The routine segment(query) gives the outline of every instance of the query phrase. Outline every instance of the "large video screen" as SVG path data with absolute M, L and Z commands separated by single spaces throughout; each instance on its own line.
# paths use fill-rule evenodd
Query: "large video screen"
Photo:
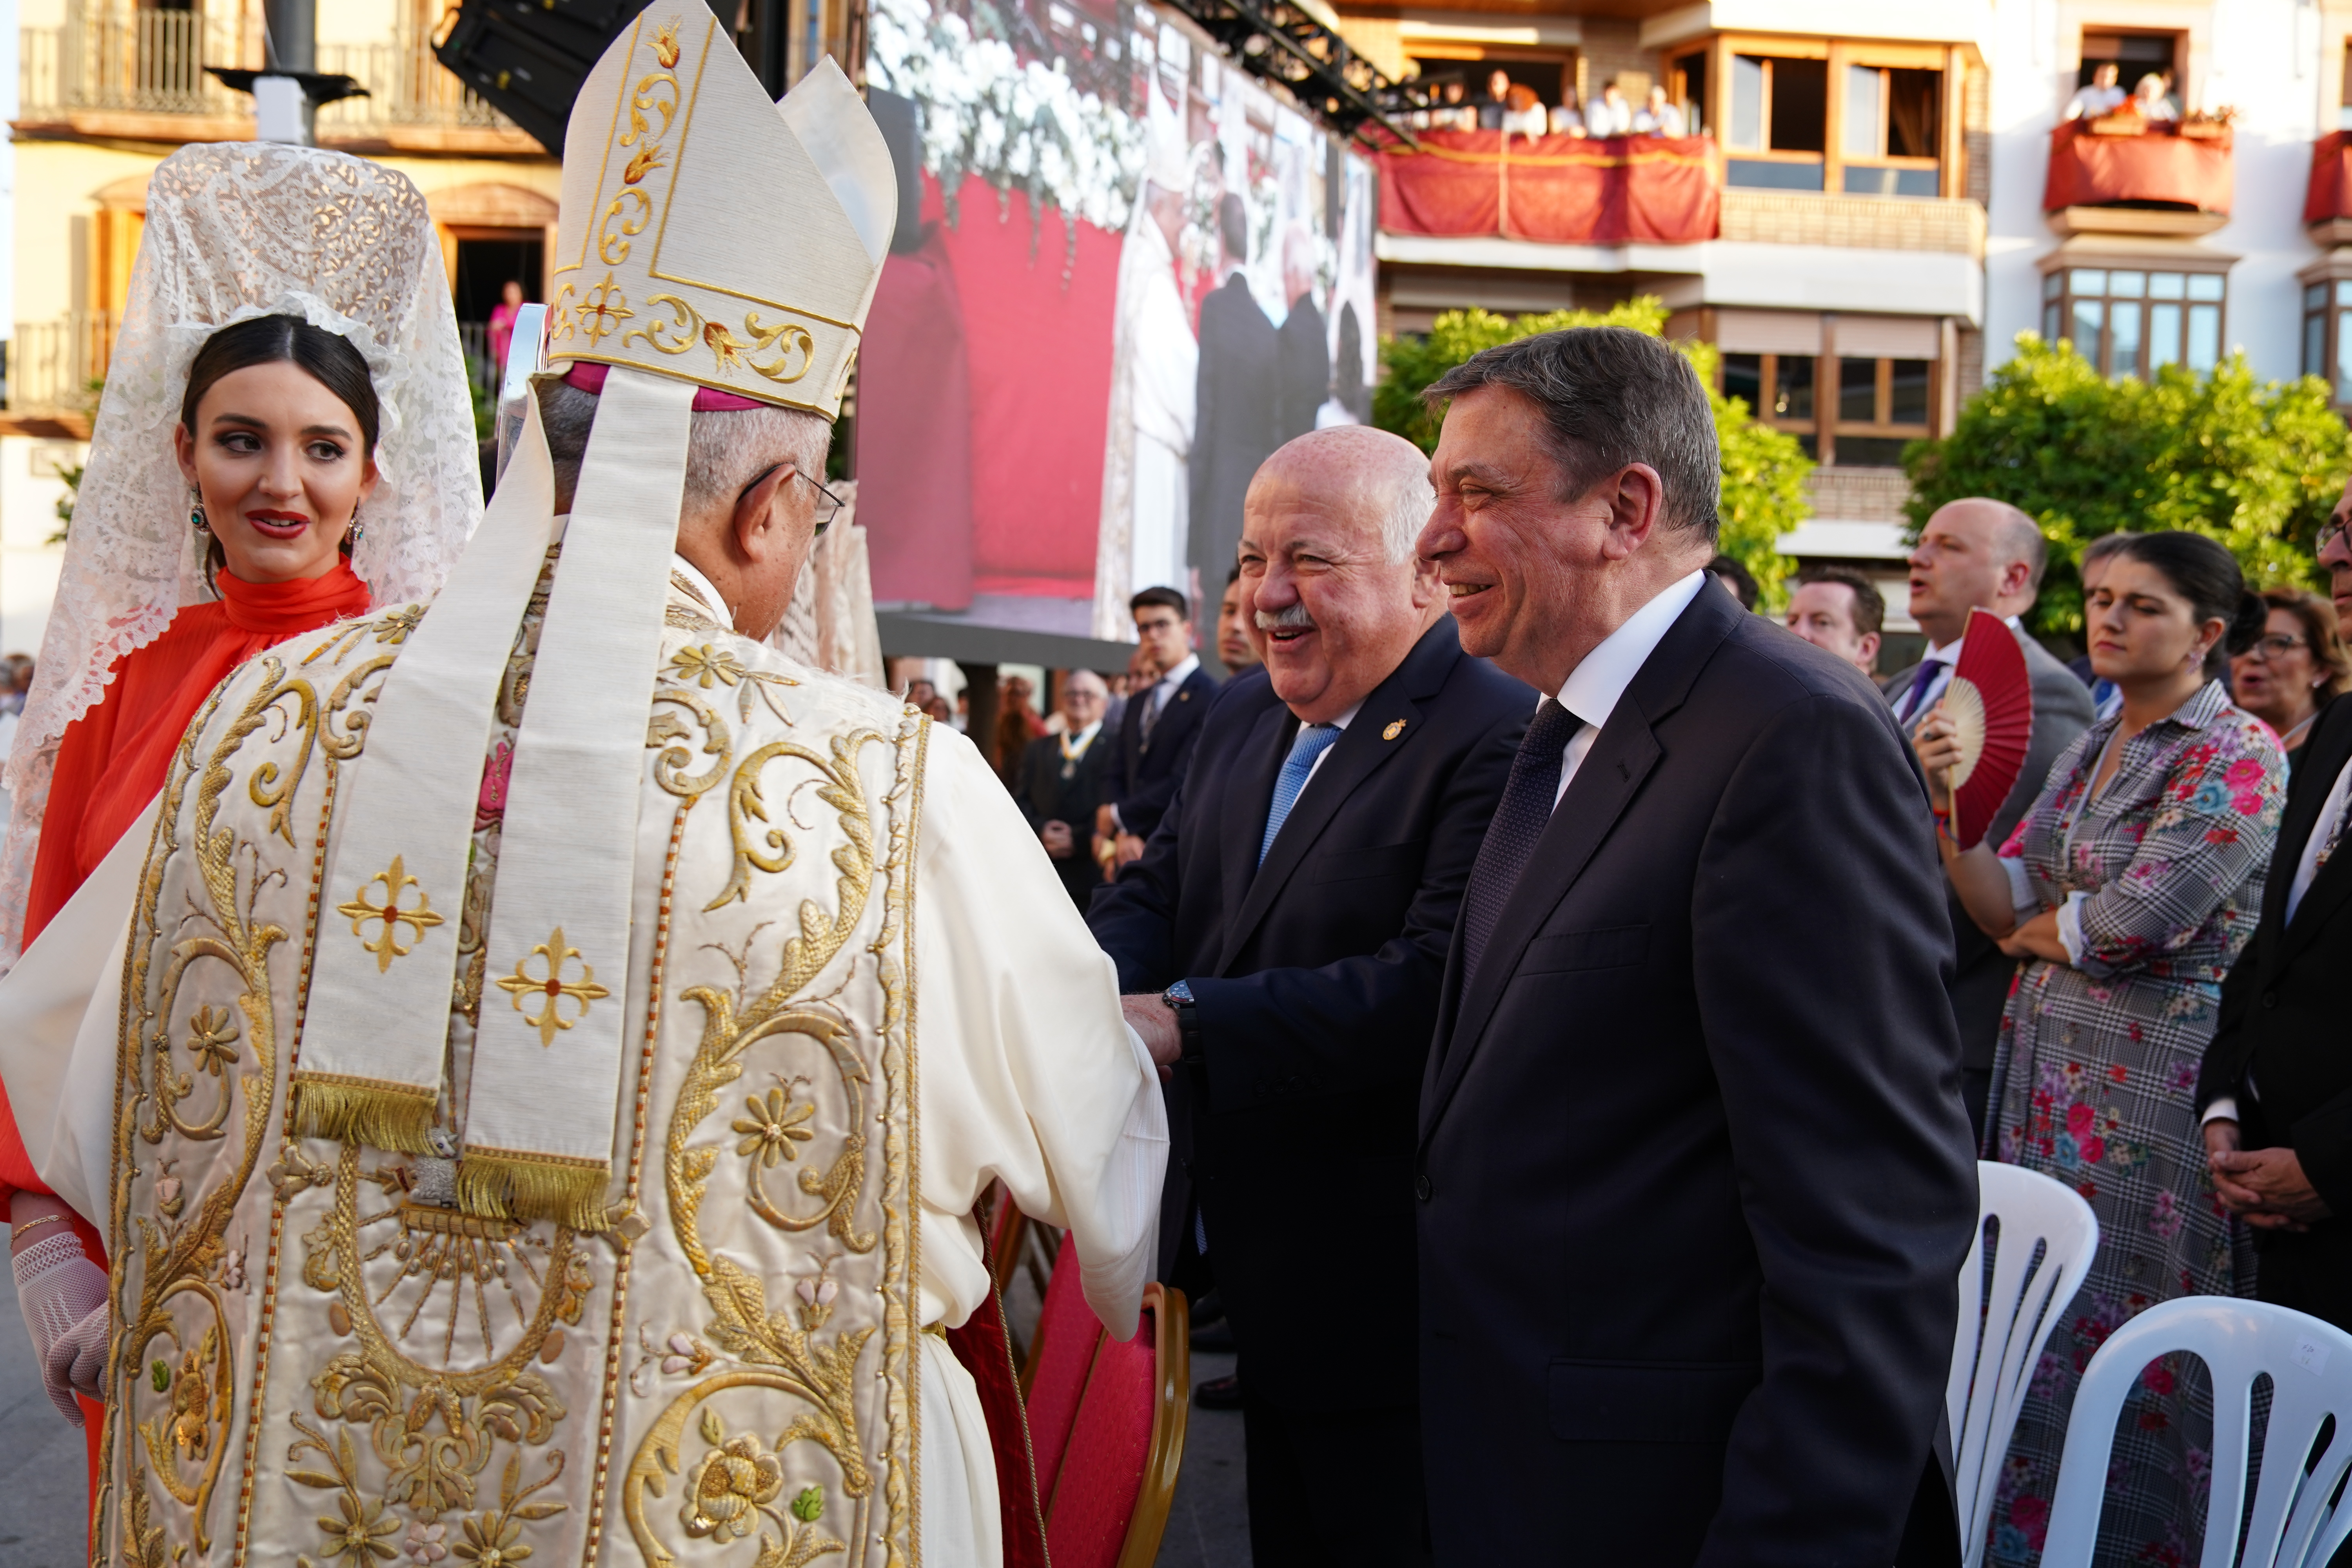
M 1275 447 L 1316 426 L 1368 420 L 1375 354 L 1371 165 L 1262 85 L 1230 68 L 1203 34 L 1169 11 L 1117 0 L 873 0 L 867 71 L 872 100 L 906 178 L 919 169 L 919 203 L 902 191 L 901 220 L 861 346 L 856 395 L 859 521 L 866 527 L 877 607 L 948 613 L 987 626 L 1130 641 L 1129 595 L 1168 584 L 1213 604 L 1234 563 L 1247 480 Z

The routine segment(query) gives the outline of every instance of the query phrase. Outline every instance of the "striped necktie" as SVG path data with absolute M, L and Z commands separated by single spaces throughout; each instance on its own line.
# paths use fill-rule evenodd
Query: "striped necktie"
M 1300 795 L 1318 759 L 1338 740 L 1341 731 L 1336 724 L 1304 724 L 1295 738 L 1288 755 L 1277 778 L 1258 858 L 1261 865 Z

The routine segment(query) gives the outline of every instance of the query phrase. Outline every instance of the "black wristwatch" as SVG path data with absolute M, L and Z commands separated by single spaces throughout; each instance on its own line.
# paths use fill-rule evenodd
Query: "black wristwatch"
M 1180 980 L 1162 992 L 1161 1001 L 1175 1016 L 1180 1037 L 1180 1056 L 1185 1061 L 1198 1061 L 1201 1057 L 1201 1037 L 1198 1009 L 1187 980 Z

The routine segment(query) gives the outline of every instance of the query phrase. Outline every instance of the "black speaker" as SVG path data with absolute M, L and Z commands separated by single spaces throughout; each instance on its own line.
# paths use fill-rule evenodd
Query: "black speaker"
M 464 0 L 434 51 L 443 65 L 556 156 L 562 156 L 566 123 L 582 84 L 607 47 L 650 0 Z

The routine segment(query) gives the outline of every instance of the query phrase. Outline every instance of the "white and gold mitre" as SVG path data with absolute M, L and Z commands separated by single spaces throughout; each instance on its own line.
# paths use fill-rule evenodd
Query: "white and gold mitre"
M 892 233 L 898 195 L 887 147 L 854 89 L 828 57 L 779 104 L 772 102 L 702 0 L 656 0 L 611 47 L 583 85 L 569 123 L 549 344 L 551 357 L 624 366 L 835 417 Z

